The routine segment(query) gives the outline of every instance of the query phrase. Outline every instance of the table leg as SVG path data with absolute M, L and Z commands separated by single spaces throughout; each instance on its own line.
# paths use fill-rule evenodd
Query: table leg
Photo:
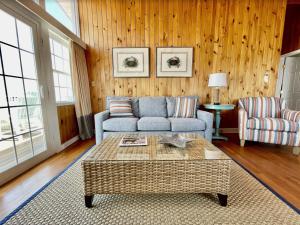
M 217 194 L 218 196 L 219 201 L 220 205 L 225 207 L 226 205 L 227 207 L 227 200 L 228 196 L 226 195 L 221 194 Z
M 88 208 L 92 208 L 92 204 L 94 195 L 89 196 L 85 195 L 85 206 Z
M 213 136 L 213 139 L 220 140 L 226 140 L 227 142 L 228 138 L 220 135 L 220 131 L 218 130 L 220 130 L 221 114 L 221 110 L 216 110 L 215 117 L 215 132 Z

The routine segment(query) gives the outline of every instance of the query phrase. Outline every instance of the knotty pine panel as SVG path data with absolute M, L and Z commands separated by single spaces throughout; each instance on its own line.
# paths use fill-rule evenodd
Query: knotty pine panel
M 76 115 L 75 108 L 75 106 L 73 105 L 63 105 L 61 106 L 57 106 L 58 117 L 59 121 L 59 128 L 60 132 L 61 144 L 62 144 L 71 139 L 74 137 L 79 135 L 79 133 Z
M 285 0 L 182 0 L 78 0 L 79 9 L 81 36 L 88 46 L 86 52 L 91 92 L 91 97 L 93 112 L 98 112 L 104 109 L 106 95 L 140 96 L 179 95 L 197 95 L 201 97 L 201 103 L 210 102 L 211 91 L 208 87 L 208 74 L 221 71 L 227 72 L 229 86 L 221 91 L 221 99 L 223 103 L 236 103 L 240 97 L 251 96 L 274 96 L 277 76 L 277 69 L 279 62 L 286 5 Z M 155 72 L 156 48 L 165 46 L 194 47 L 193 78 L 157 78 Z M 113 78 L 112 71 L 112 47 L 150 47 L 150 78 Z M 222 122 L 223 127 L 236 127 L 236 123 L 227 122 L 226 117 Z M 263 77 L 266 72 L 270 75 L 269 84 L 264 84 Z M 225 113 L 224 115 L 230 115 L 234 113 Z

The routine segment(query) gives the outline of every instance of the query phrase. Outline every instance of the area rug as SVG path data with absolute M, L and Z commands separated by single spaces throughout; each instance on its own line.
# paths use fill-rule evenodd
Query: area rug
M 145 225 L 152 224 L 177 225 L 177 224 L 192 225 L 208 225 L 212 224 L 225 225 L 245 224 L 250 225 L 292 225 L 300 224 L 300 215 L 281 200 L 237 164 L 233 162 L 231 180 L 231 192 L 229 196 L 227 207 L 221 207 L 218 202 L 216 195 L 212 194 L 159 194 L 137 195 L 96 195 L 93 203 L 95 207 L 88 209 L 84 206 L 83 189 L 83 179 L 80 165 L 82 158 L 80 158 L 59 176 L 54 179 L 35 195 L 24 204 L 17 209 L 10 215 L 0 222 L 0 224 L 29 224 L 34 225 L 85 224 L 117 225 L 136 224 L 141 224 Z

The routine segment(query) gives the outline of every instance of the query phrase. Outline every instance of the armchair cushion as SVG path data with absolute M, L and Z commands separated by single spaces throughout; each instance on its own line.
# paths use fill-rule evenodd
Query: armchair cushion
M 249 118 L 247 124 L 247 128 L 250 129 L 263 130 L 276 131 L 297 132 L 299 129 L 299 124 L 293 121 L 279 118 Z

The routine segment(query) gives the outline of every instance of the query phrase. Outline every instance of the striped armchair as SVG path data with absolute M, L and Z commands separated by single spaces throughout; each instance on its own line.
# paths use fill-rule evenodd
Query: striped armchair
M 300 111 L 293 111 L 286 108 L 285 101 L 282 99 L 274 97 L 247 97 L 239 100 L 239 133 L 240 143 L 243 148 L 246 140 L 252 141 L 293 146 L 293 153 L 298 155 L 300 151 Z

